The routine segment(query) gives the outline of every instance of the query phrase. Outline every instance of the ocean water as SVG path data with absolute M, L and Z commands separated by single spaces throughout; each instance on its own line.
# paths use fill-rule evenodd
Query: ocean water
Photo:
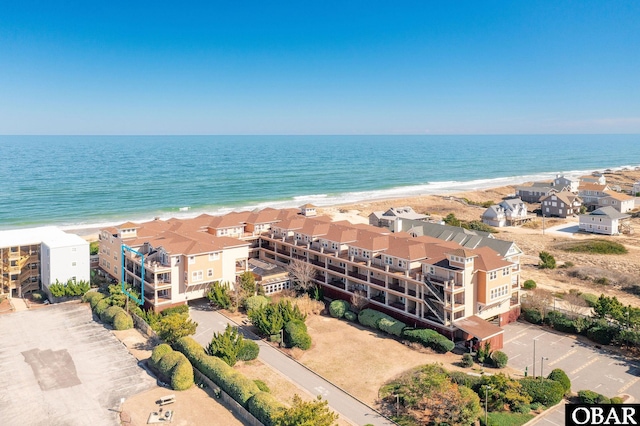
M 640 135 L 485 135 L 479 136 L 0 136 L 0 230 L 49 224 L 77 228 L 117 223 L 127 220 L 148 220 L 154 217 L 193 216 L 203 212 L 214 214 L 237 210 L 267 207 L 293 207 L 309 202 L 321 206 L 375 199 L 450 192 L 512 184 L 551 177 L 557 173 L 576 175 L 608 168 L 637 167 L 640 163 Z

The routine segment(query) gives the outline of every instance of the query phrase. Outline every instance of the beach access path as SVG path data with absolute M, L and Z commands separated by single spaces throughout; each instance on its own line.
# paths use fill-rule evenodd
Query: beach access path
M 228 324 L 238 327 L 245 337 L 254 341 L 260 346 L 260 353 L 258 358 L 264 363 L 281 374 L 299 387 L 305 390 L 311 395 L 321 395 L 323 399 L 327 400 L 331 409 L 340 415 L 340 418 L 357 425 L 371 424 L 378 426 L 389 426 L 395 424 L 365 404 L 323 378 L 262 340 L 243 326 L 232 321 L 213 309 L 206 302 L 190 303 L 190 317 L 199 324 L 194 339 L 204 346 L 209 343 L 214 332 L 223 332 Z

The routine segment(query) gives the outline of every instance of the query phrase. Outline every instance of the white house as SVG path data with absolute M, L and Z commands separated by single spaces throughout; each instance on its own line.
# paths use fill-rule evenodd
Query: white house
M 635 208 L 635 197 L 613 191 L 605 191 L 608 195 L 599 199 L 599 206 L 605 207 L 610 206 L 622 213 L 627 213 Z
M 580 184 L 580 179 L 574 178 L 568 178 L 562 175 L 557 175 L 553 182 L 553 187 L 560 191 L 565 190 L 574 193 L 578 193 L 578 189 Z
M 510 198 L 502 201 L 498 205 L 493 205 L 486 209 L 481 218 L 484 223 L 496 227 L 511 226 L 519 224 L 528 219 L 527 210 L 526 206 L 520 198 Z
M 619 233 L 620 221 L 630 217 L 629 215 L 621 213 L 610 206 L 602 207 L 588 214 L 579 215 L 579 229 L 586 232 L 609 235 L 615 235 Z

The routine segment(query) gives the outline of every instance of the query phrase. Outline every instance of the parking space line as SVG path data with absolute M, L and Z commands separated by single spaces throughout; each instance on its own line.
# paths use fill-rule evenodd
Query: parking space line
M 524 332 L 523 332 L 510 339 L 503 343 L 504 344 L 509 343 L 513 341 L 518 339 L 518 338 L 522 337 L 528 333 Z
M 589 361 L 576 369 L 570 372 L 570 374 L 575 374 L 575 373 L 580 371 L 590 365 L 597 361 L 599 359 L 598 357 L 594 357 Z M 575 378 L 574 379 L 575 381 Z
M 537 339 L 542 336 L 548 333 L 544 332 L 538 335 L 533 338 L 534 340 Z
M 564 355 L 551 362 L 550 362 L 546 364 L 550 366 L 554 365 L 562 360 L 563 360 L 568 357 L 577 352 L 577 351 L 578 350 L 574 349 L 568 352 Z
M 621 393 L 622 393 L 639 381 L 640 381 L 640 377 L 636 377 L 628 382 L 627 384 L 622 387 L 616 392 Z

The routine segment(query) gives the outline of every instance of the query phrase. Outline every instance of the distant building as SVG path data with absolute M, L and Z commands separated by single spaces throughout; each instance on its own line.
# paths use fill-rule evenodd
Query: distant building
M 399 222 L 403 220 L 416 220 L 425 221 L 429 220 L 430 215 L 420 214 L 414 211 L 412 207 L 408 206 L 404 206 L 402 207 L 393 207 L 385 211 L 378 211 L 374 212 L 369 215 L 369 224 L 373 226 L 386 228 L 394 232 L 401 228 Z
M 606 185 L 606 179 L 605 175 L 599 172 L 594 172 L 591 174 L 582 176 L 579 178 L 581 183 L 591 183 L 601 185 Z
M 578 192 L 579 185 L 581 180 L 577 178 L 568 178 L 563 175 L 557 175 L 553 182 L 553 187 L 559 191 L 566 191 L 574 193 Z
M 634 182 L 632 189 L 632 196 L 640 196 L 640 181 L 639 181 L 635 183 Z
M 498 204 L 490 206 L 483 214 L 481 217 L 483 223 L 496 227 L 511 226 L 519 225 L 532 218 L 528 214 L 526 206 L 520 198 L 506 198 Z
M 550 217 L 556 217 L 565 218 L 570 216 L 579 214 L 582 205 L 582 201 L 578 195 L 568 191 L 562 191 L 557 193 L 551 194 L 541 199 L 541 208 L 543 216 Z
M 2 273 L 0 277 L 0 294 L 7 294 L 11 297 L 21 297 L 30 292 L 41 289 L 48 293 L 49 286 L 57 281 L 65 283 L 69 280 L 90 282 L 90 272 L 89 243 L 77 235 L 67 233 L 54 226 L 36 228 L 0 231 L 0 261 L 2 268 Z
M 308 217 L 312 217 L 317 215 L 317 208 L 315 205 L 311 204 L 306 204 L 300 207 L 301 213 L 304 216 Z
M 606 206 L 595 210 L 588 214 L 579 215 L 579 229 L 586 232 L 609 235 L 617 235 L 620 231 L 621 221 L 630 217 L 629 215 L 621 213 L 610 206 Z
M 602 197 L 598 200 L 598 207 L 602 207 L 611 206 L 616 210 L 622 213 L 627 213 L 635 208 L 635 197 L 629 196 L 629 195 L 613 191 L 605 191 L 608 196 Z
M 264 294 L 268 296 L 291 288 L 291 282 L 288 271 L 283 267 L 251 257 L 248 261 L 249 265 L 249 269 L 253 274 L 256 280 L 256 284 L 262 288 Z
M 526 186 L 518 186 L 516 189 L 516 196 L 520 198 L 523 201 L 529 203 L 538 203 L 542 197 L 548 196 L 549 194 L 558 192 L 561 190 L 554 187 L 552 182 L 534 182 L 533 184 Z
M 605 184 L 591 183 L 582 181 L 580 185 L 578 194 L 583 201 L 584 206 L 590 211 L 595 209 L 600 206 L 600 199 L 609 195 L 607 191 L 610 191 L 610 188 Z

